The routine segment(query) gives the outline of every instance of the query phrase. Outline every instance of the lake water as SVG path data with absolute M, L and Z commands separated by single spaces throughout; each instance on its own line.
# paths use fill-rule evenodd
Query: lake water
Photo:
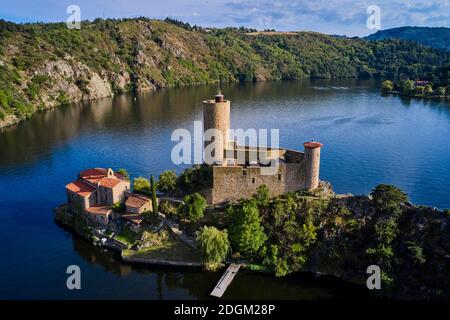
M 121 263 L 114 254 L 92 246 L 56 225 L 53 220 L 52 209 L 65 201 L 64 185 L 82 169 L 96 166 L 128 169 L 132 176 L 156 174 L 166 169 L 183 170 L 171 163 L 170 154 L 173 144 L 169 138 L 175 128 L 193 128 L 193 121 L 202 119 L 202 101 L 215 95 L 215 85 L 163 90 L 134 97 L 129 95 L 63 107 L 37 114 L 19 125 L 0 131 L 0 239 L 2 243 L 2 262 L 0 266 L 0 299 L 93 298 L 206 299 L 221 273 L 207 273 L 202 270 L 136 266 Z M 232 128 L 280 128 L 280 145 L 303 150 L 302 143 L 314 139 L 323 143 L 321 170 L 321 179 L 330 181 L 338 193 L 366 194 L 378 183 L 395 184 L 403 189 L 414 203 L 450 208 L 450 108 L 448 103 L 428 100 L 406 99 L 393 96 L 382 96 L 379 92 L 379 82 L 371 80 L 350 80 L 328 81 L 317 81 L 264 83 L 224 86 L 223 91 L 232 102 Z M 239 273 L 225 294 L 225 298 L 245 298 L 316 299 L 362 297 L 367 293 L 362 289 L 334 279 L 300 274 L 281 279 L 245 271 Z M 65 286 L 67 265 L 80 265 L 82 272 L 82 291 L 68 291 Z

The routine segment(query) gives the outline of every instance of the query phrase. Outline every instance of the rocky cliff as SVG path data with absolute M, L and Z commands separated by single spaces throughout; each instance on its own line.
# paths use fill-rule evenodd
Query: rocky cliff
M 258 81 L 287 79 L 386 76 L 405 75 L 413 78 L 449 61 L 447 53 L 423 47 L 417 44 L 393 40 L 370 42 L 358 39 L 335 38 L 321 34 L 308 32 L 288 33 L 250 33 L 243 29 L 209 29 L 194 27 L 174 21 L 140 19 L 83 21 L 81 30 L 69 30 L 63 23 L 41 24 L 16 24 L 0 20 L 0 128 L 27 117 L 36 111 L 71 102 L 100 98 L 131 91 L 140 91 L 172 86 L 215 82 L 219 78 L 223 81 Z

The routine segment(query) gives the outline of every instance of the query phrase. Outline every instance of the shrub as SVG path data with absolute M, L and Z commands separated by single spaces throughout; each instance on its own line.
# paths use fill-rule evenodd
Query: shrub
M 135 178 L 133 183 L 134 187 L 134 191 L 143 193 L 149 195 L 150 195 L 150 181 L 147 179 L 143 177 L 137 177 L 139 178 Z
M 125 204 L 119 201 L 119 202 L 114 203 L 112 207 L 111 207 L 114 212 L 124 212 L 125 210 Z
M 124 176 L 128 181 L 130 178 L 129 174 L 126 169 L 122 168 L 118 170 L 117 173 L 122 174 L 120 175 Z
M 377 208 L 382 210 L 391 208 L 396 207 L 400 204 L 405 202 L 408 200 L 407 195 L 398 188 L 391 185 L 381 184 L 372 189 L 371 195 L 375 204 Z
M 159 179 L 157 185 L 157 190 L 163 193 L 170 193 L 176 190 L 177 182 L 177 177 L 174 170 L 167 170 L 160 174 Z
M 394 84 L 393 82 L 389 80 L 385 80 L 382 84 L 382 90 L 386 92 L 389 92 L 394 90 Z
M 219 267 L 226 257 L 230 251 L 230 247 L 227 230 L 221 231 L 212 226 L 211 227 L 205 226 L 200 230 L 197 240 L 199 241 L 203 259 L 205 264 L 206 268 L 210 270 L 215 270 Z
M 268 205 L 269 201 L 269 190 L 267 186 L 265 185 L 260 185 L 262 186 L 258 187 L 257 191 L 253 196 L 257 202 L 258 206 L 264 207 Z
M 206 208 L 206 200 L 198 193 L 194 193 L 184 197 L 183 202 L 184 200 L 184 205 L 180 207 L 182 209 L 180 209 L 184 217 L 194 222 L 200 219 L 204 216 L 204 212 Z
M 167 215 L 173 215 L 177 214 L 177 208 L 169 202 L 167 201 L 162 201 L 161 205 L 159 206 L 160 212 L 161 212 Z

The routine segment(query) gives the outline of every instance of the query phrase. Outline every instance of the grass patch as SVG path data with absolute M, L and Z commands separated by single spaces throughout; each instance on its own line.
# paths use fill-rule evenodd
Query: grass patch
M 198 250 L 194 249 L 176 238 L 172 235 L 170 235 L 160 243 L 162 245 L 155 246 L 151 246 L 143 248 L 138 251 L 128 250 L 122 250 L 122 256 L 149 259 L 157 259 L 170 261 L 175 262 L 193 262 L 197 263 L 202 262 L 200 253 Z
M 141 233 L 136 233 L 132 231 L 129 227 L 125 226 L 124 226 L 121 233 L 116 236 L 115 239 L 126 244 L 127 245 L 132 246 L 136 244 L 140 239 L 141 235 Z

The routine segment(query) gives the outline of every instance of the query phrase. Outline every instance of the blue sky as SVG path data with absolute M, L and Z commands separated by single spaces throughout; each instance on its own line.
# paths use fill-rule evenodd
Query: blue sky
M 240 26 L 253 27 L 259 29 L 274 29 L 284 31 L 296 31 L 301 30 L 316 31 L 330 34 L 365 35 L 375 32 L 366 28 L 366 22 L 368 15 L 366 11 L 369 5 L 378 5 L 381 10 L 381 29 L 408 25 L 450 27 L 450 0 L 297 0 L 158 0 L 6 0 L 0 0 L 0 18 L 16 22 L 29 22 L 42 21 L 46 22 L 65 21 L 68 16 L 65 9 L 72 4 L 77 4 L 81 9 L 81 18 L 91 20 L 97 17 L 111 18 L 146 16 L 152 18 L 164 18 L 168 16 L 194 24 L 205 26 L 221 27 L 228 26 Z

